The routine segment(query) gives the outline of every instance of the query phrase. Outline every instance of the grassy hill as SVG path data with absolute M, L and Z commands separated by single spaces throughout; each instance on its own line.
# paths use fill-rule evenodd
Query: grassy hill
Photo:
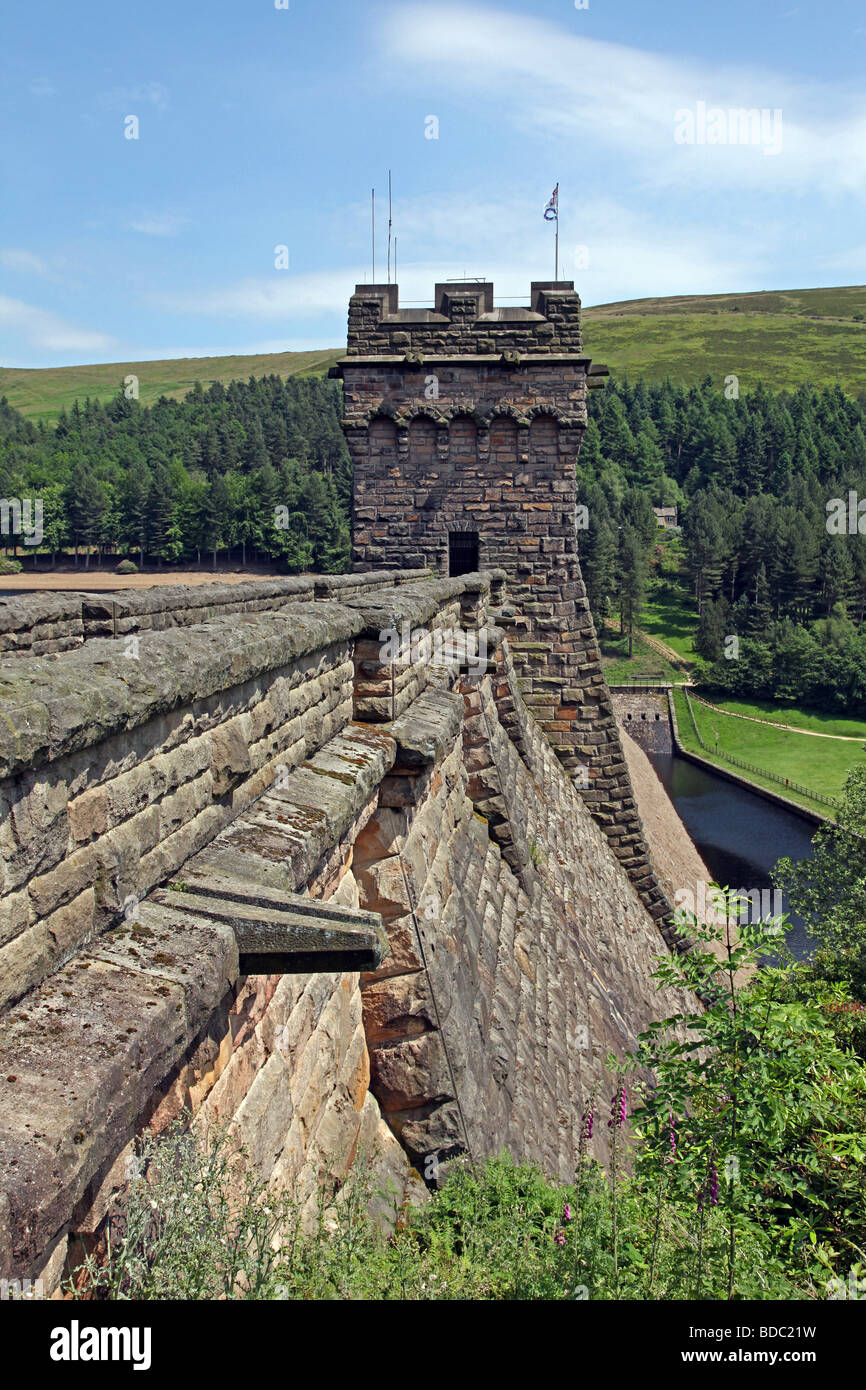
M 162 396 L 179 399 L 186 395 L 198 379 L 205 388 L 216 380 L 226 384 L 233 380 L 277 374 L 281 377 L 323 375 L 341 354 L 340 349 L 317 351 L 193 358 L 146 362 L 114 363 L 43 369 L 18 369 L 0 368 L 0 394 L 25 416 L 54 421 L 63 407 L 69 407 L 76 398 L 83 401 L 88 395 L 105 402 L 115 395 L 128 374 L 139 377 L 140 400 L 147 405 Z
M 618 373 L 660 381 L 667 375 L 686 384 L 710 375 L 721 388 L 727 374 L 738 375 L 741 390 L 749 390 L 760 378 L 773 389 L 794 389 L 803 383 L 819 386 L 838 384 L 851 395 L 866 391 L 866 285 L 837 288 L 638 300 L 586 308 L 583 316 L 587 351 Z
M 709 375 L 721 386 L 727 374 L 737 374 L 742 391 L 752 388 L 759 378 L 775 389 L 838 384 L 851 395 L 866 392 L 866 285 L 819 289 L 645 299 L 588 307 L 583 311 L 585 347 L 589 353 L 616 373 L 662 380 L 666 374 L 685 385 Z M 285 376 L 323 373 L 342 353 L 339 346 L 321 351 L 106 364 L 46 369 L 0 369 L 0 393 L 25 415 L 54 420 L 62 407 L 88 395 L 108 400 L 128 373 L 139 376 L 141 400 L 146 403 L 164 395 L 181 398 L 198 379 L 204 384 L 276 373 Z

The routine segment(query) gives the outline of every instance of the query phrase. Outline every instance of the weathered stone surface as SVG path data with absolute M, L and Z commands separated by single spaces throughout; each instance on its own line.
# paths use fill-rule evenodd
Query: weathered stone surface
M 8 1198 L 13 1262 L 16 1269 L 30 1265 L 54 1238 L 98 1169 L 128 1143 L 157 1086 L 207 1020 L 237 976 L 237 952 L 232 932 L 185 919 L 183 914 L 143 905 L 137 923 L 126 923 L 70 962 L 17 1008 L 6 1013 L 0 1047 L 0 1185 Z
M 8 715 L 0 728 L 0 776 L 6 777 L 33 764 L 40 765 L 140 725 L 155 716 L 286 665 L 301 656 L 353 636 L 363 628 L 363 619 L 343 605 L 312 603 L 274 612 L 218 619 L 182 632 L 151 633 L 141 636 L 139 659 L 124 658 L 124 643 L 99 638 L 55 661 L 18 661 L 0 666 L 0 699 Z
M 435 763 L 452 747 L 461 727 L 463 716 L 463 701 L 457 693 L 449 690 L 432 689 L 426 691 L 415 700 L 406 714 L 388 724 L 387 731 L 397 744 L 397 760 L 400 765 L 411 767 Z

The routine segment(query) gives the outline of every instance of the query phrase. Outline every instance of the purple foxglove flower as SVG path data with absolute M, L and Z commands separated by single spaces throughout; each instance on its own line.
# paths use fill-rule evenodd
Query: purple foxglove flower
M 613 1096 L 611 1103 L 610 1114 L 610 1118 L 608 1122 L 608 1127 L 622 1129 L 627 1115 L 626 1098 L 626 1089 L 623 1084 L 620 1091 Z
M 710 1200 L 712 1205 L 718 1205 L 719 1198 L 718 1195 L 718 1176 L 715 1161 L 711 1159 L 710 1168 Z

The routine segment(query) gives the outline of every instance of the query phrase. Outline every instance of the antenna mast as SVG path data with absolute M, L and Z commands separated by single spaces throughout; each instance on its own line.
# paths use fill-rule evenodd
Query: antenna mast
M 389 168 L 388 175 L 388 203 L 389 207 L 388 232 L 387 280 L 390 285 L 391 282 L 391 240 L 392 218 L 392 201 L 391 178 L 391 171 Z
M 372 279 L 371 283 L 375 284 L 376 280 L 375 273 L 375 189 L 371 189 L 371 226 L 372 248 Z

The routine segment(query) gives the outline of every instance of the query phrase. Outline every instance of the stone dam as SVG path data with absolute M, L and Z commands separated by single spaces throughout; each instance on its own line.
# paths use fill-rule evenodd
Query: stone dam
M 608 1101 L 607 1053 L 623 1055 L 650 1020 L 694 1002 L 654 988 L 654 957 L 681 946 L 670 921 L 674 891 L 706 873 L 645 757 L 616 724 L 579 570 L 574 471 L 592 370 L 580 347 L 578 295 L 564 283 L 533 286 L 531 309 L 495 310 L 490 286 L 436 286 L 436 310 L 399 310 L 396 286 L 359 286 L 351 303 L 348 353 L 339 366 L 355 474 L 353 574 L 108 594 L 43 594 L 0 601 L 0 1276 L 42 1280 L 48 1293 L 98 1240 L 126 1181 L 137 1134 L 161 1131 L 178 1115 L 230 1124 L 262 1178 L 292 1186 L 313 1213 L 323 1184 L 337 1190 L 362 1160 L 381 1189 L 376 1214 L 392 1223 L 404 1203 L 424 1201 L 427 1162 L 508 1151 L 566 1179 L 572 1177 L 584 1106 L 593 1093 Z M 605 1126 L 596 1126 L 596 1155 L 604 1159 Z

